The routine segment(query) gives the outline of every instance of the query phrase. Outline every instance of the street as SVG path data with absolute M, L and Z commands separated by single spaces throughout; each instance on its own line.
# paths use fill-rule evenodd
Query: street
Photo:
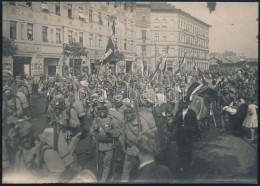
M 178 170 L 178 155 L 175 142 L 172 142 L 170 152 L 171 160 L 169 166 L 173 173 L 175 183 L 242 183 L 256 183 L 257 179 L 257 144 L 253 144 L 247 141 L 245 137 L 241 138 L 218 132 L 213 123 L 207 128 L 205 133 L 200 141 L 194 143 L 194 163 L 193 167 L 185 172 L 181 173 Z M 47 127 L 49 127 L 44 113 L 45 105 L 45 98 L 37 98 L 32 99 L 32 122 L 37 133 L 42 132 Z

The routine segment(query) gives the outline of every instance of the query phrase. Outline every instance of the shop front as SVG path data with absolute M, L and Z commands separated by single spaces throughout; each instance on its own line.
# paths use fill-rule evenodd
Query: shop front
M 21 74 L 26 74 L 31 75 L 31 63 L 32 57 L 26 57 L 18 56 L 14 56 L 13 59 L 13 73 L 14 77 L 19 76 L 23 75 Z
M 57 58 L 44 58 L 44 73 L 45 77 L 50 76 L 54 76 L 57 72 L 57 67 L 59 63 L 59 60 L 61 59 Z

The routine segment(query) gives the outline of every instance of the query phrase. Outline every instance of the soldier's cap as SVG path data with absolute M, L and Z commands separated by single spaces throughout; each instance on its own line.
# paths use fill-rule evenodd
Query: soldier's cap
M 61 94 L 59 94 L 55 96 L 55 105 L 57 105 L 61 102 L 65 101 L 65 99 L 63 95 Z
M 22 138 L 28 135 L 29 134 L 34 132 L 33 126 L 32 123 L 26 120 L 25 120 L 21 122 L 19 126 L 18 135 L 21 139 Z
M 124 109 L 124 113 L 134 113 L 135 112 L 134 108 L 130 107 L 125 107 Z
M 159 93 L 164 94 L 164 91 L 162 89 L 158 89 L 156 92 L 156 94 Z
M 4 87 L 3 92 L 6 93 L 11 92 L 13 90 L 9 87 Z

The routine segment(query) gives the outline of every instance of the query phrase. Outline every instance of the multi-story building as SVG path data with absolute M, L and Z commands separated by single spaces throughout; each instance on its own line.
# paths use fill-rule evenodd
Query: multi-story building
M 199 68 L 203 69 L 208 69 L 209 65 L 207 60 L 209 51 L 209 31 L 210 25 L 209 25 L 185 12 L 179 9 L 177 9 L 171 5 L 164 2 L 138 2 L 136 5 L 136 41 L 137 45 L 136 49 L 137 53 L 137 61 L 142 62 L 143 60 L 144 69 L 150 68 L 154 69 L 157 65 L 156 59 L 161 55 L 164 56 L 168 49 L 167 66 L 167 71 L 173 71 L 177 69 L 180 61 L 182 61 L 185 53 L 186 63 L 186 70 L 191 71 L 193 66 L 192 61 L 194 60 Z
M 136 57 L 134 52 L 135 46 L 134 21 L 133 16 L 134 12 L 132 3 L 114 2 L 39 2 L 19 1 L 3 2 L 3 36 L 10 38 L 18 45 L 18 50 L 16 55 L 12 58 L 13 68 L 13 72 L 15 76 L 21 73 L 37 76 L 41 74 L 50 75 L 57 73 L 62 74 L 62 67 L 67 66 L 77 72 L 84 66 L 90 71 L 93 63 L 100 59 L 105 51 L 108 39 L 112 32 L 111 28 L 113 19 L 116 19 L 116 32 L 115 36 L 119 51 L 124 53 L 126 61 L 126 71 L 131 71 Z M 72 64 L 72 60 L 63 54 L 64 43 L 69 43 L 70 40 L 74 40 L 86 48 L 88 52 L 87 56 L 75 60 Z M 111 62 L 112 69 L 115 69 L 115 62 Z

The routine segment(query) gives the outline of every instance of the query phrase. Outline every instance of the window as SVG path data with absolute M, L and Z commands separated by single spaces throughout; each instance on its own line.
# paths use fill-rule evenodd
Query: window
M 70 4 L 68 4 L 68 18 L 72 19 L 72 5 Z
M 55 9 L 56 15 L 60 15 L 60 2 L 57 2 L 55 5 Z
M 57 28 L 56 31 L 56 43 L 59 44 L 61 43 L 61 29 Z
M 80 21 L 84 21 L 85 19 L 85 15 L 83 13 L 83 7 L 79 7 L 79 19 Z
M 107 26 L 111 25 L 110 24 L 110 17 L 111 16 L 107 15 Z
M 48 27 L 44 26 L 42 26 L 42 41 L 44 42 L 48 42 Z
M 92 10 L 89 10 L 89 22 L 92 22 L 93 20 Z
M 68 41 L 71 42 L 72 42 L 72 33 L 74 33 L 70 30 L 68 30 Z
M 127 28 L 127 20 L 126 19 L 124 20 L 125 26 L 125 31 Z
M 144 44 L 142 47 L 142 53 L 145 54 L 146 54 L 146 46 Z
M 130 22 L 130 27 L 133 32 L 133 21 Z
M 33 39 L 33 24 L 29 24 L 28 22 L 27 27 L 27 36 L 28 40 L 32 41 Z
M 98 43 L 99 48 L 102 48 L 102 36 L 100 35 L 99 34 Z
M 146 19 L 144 15 L 142 17 L 142 24 L 146 24 Z
M 159 20 L 156 18 L 154 23 L 155 27 L 159 27 Z
M 79 32 L 79 43 L 82 47 L 83 45 L 83 32 Z
M 102 25 L 103 24 L 102 21 L 102 15 L 99 11 L 98 16 L 99 24 Z
M 124 50 L 127 50 L 127 40 L 124 40 Z
M 130 41 L 131 51 L 133 51 L 133 41 Z
M 27 7 L 30 8 L 32 7 L 32 2 L 27 1 L 26 4 Z
M 83 13 L 83 7 L 79 7 L 79 13 Z
M 155 35 L 155 41 L 159 41 L 159 34 L 157 32 Z
M 186 37 L 185 35 L 184 37 L 184 43 L 186 43 L 187 42 Z
M 146 30 L 142 30 L 142 39 L 146 39 Z
M 16 38 L 16 29 L 17 31 L 16 26 L 17 22 L 15 21 L 10 21 L 10 38 L 13 40 L 17 39 Z
M 162 27 L 166 28 L 166 24 L 167 24 L 165 19 L 163 19 L 162 23 Z
M 89 39 L 89 46 L 92 47 L 93 47 L 93 34 L 90 34 Z
M 163 41 L 167 41 L 167 37 L 165 33 L 163 35 Z
M 16 6 L 16 2 L 12 1 L 11 2 L 10 0 L 9 5 Z
M 20 36 L 21 40 L 24 40 L 24 30 L 25 32 L 24 24 L 21 24 L 21 29 Z
M 159 57 L 159 48 L 157 46 L 155 49 L 155 53 L 156 57 Z
M 109 6 L 109 2 L 105 2 L 107 3 L 105 4 Z
M 48 13 L 49 11 L 47 4 L 48 3 L 42 2 L 42 10 L 43 12 Z

